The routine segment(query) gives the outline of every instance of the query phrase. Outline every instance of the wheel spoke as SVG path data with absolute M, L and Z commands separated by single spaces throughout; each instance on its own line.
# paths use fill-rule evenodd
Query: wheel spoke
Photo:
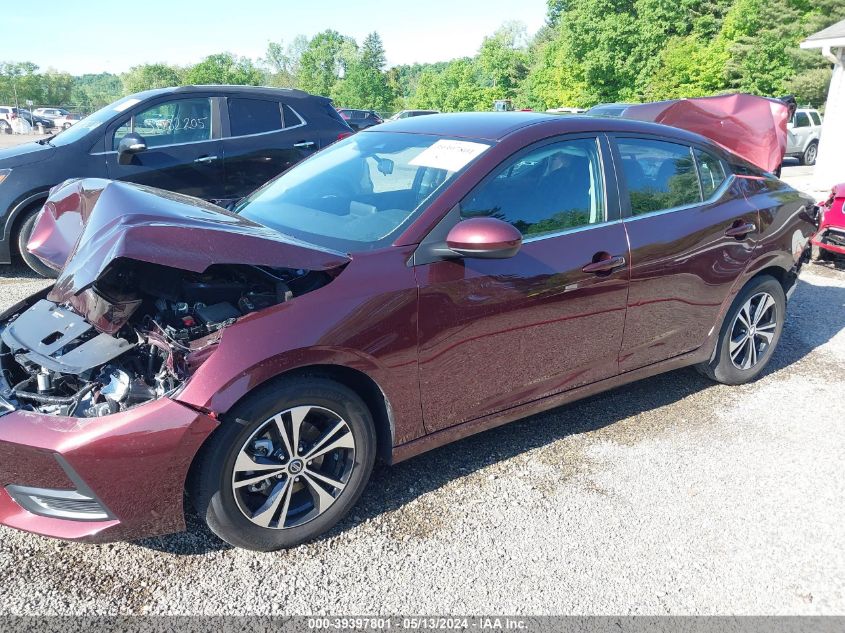
M 287 431 L 285 427 L 283 418 L 281 413 L 274 416 L 273 421 L 284 444 L 287 456 L 290 458 L 294 456 L 294 452 Z
M 328 492 L 313 479 L 311 478 L 313 474 L 303 473 L 302 478 L 308 485 L 314 494 L 313 497 L 315 508 L 319 515 L 323 512 L 335 501 L 335 497 Z
M 761 321 L 763 316 L 770 307 L 774 305 L 774 301 L 770 295 L 764 294 L 760 301 L 754 314 L 753 320 L 753 324 L 756 325 Z
M 271 478 L 283 473 L 285 469 L 280 469 L 274 472 L 265 472 L 261 474 L 251 478 L 235 482 L 234 481 L 233 488 L 238 488 L 259 483 L 264 480 Z
M 331 478 L 319 473 L 312 470 L 306 470 L 307 475 L 316 479 L 340 491 L 344 489 L 346 484 L 342 481 Z
M 299 454 L 300 433 L 302 423 L 311 410 L 311 406 L 301 406 L 290 409 L 291 419 L 291 443 L 293 452 L 292 455 L 298 456 Z
M 243 449 L 238 456 L 234 467 L 234 471 L 236 474 L 240 472 L 262 472 L 272 470 L 277 470 L 282 466 L 278 463 L 261 463 L 257 462 Z
M 736 357 L 742 349 L 743 345 L 747 339 L 747 335 L 743 335 L 738 339 L 732 339 L 730 343 L 729 349 L 732 359 L 735 359 Z
M 736 319 L 744 326 L 746 330 L 750 329 L 751 325 L 750 318 L 750 312 L 751 306 L 750 301 L 745 304 L 738 314 Z
M 265 502 L 252 516 L 252 520 L 263 527 L 269 527 L 282 502 L 286 499 L 289 504 L 290 492 L 293 489 L 291 477 L 287 477 L 284 481 L 279 483 L 273 490 Z M 281 522 L 285 519 L 282 516 Z M 285 515 L 287 511 L 285 508 Z
M 774 337 L 774 332 L 769 330 L 765 329 L 758 328 L 755 335 L 759 337 L 763 340 L 768 344 L 770 344 Z
M 355 448 L 354 438 L 351 432 L 346 426 L 345 422 L 341 421 L 328 433 L 323 436 L 320 440 L 302 459 L 312 460 L 332 451 L 339 448 Z M 337 434 L 340 430 L 346 430 L 343 434 L 330 443 L 326 444 L 326 441 Z

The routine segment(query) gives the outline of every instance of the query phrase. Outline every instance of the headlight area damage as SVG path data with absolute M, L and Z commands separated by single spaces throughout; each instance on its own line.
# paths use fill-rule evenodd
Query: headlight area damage
M 98 470 L 109 459 L 76 456 L 94 452 L 94 443 L 111 440 L 110 456 L 129 459 L 145 446 L 153 454 L 179 454 L 165 466 L 150 458 L 131 477 L 133 485 L 143 490 L 147 471 L 154 488 L 163 468 L 169 469 L 168 504 L 181 503 L 181 491 L 192 456 L 216 424 L 213 418 L 169 398 L 199 371 L 226 332 L 243 317 L 284 303 L 329 283 L 349 261 L 346 256 L 299 242 L 214 206 L 166 192 L 102 180 L 70 181 L 53 191 L 35 227 L 28 249 L 50 266 L 62 268 L 55 285 L 10 309 L 0 319 L 0 473 L 8 498 L 0 498 L 0 522 L 68 538 L 89 538 L 95 531 L 31 525 L 8 508 L 10 498 L 29 511 L 51 519 L 106 520 L 98 529 L 128 521 L 115 537 L 126 538 L 141 524 L 145 534 L 180 529 L 178 525 L 154 525 L 164 507 L 127 508 L 122 513 L 108 490 L 122 475 L 107 476 Z M 22 468 L 17 462 L 31 458 L 43 463 L 45 452 L 55 454 L 63 476 L 52 459 L 44 469 Z M 160 428 L 165 439 L 155 446 L 151 437 Z M 127 432 L 134 440 L 123 443 L 113 441 Z M 69 487 L 80 499 L 65 499 Z M 84 503 L 95 509 L 85 517 Z M 69 514 L 60 508 L 77 508 Z

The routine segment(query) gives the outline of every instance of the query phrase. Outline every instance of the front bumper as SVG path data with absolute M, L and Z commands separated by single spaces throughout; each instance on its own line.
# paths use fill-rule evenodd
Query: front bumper
M 52 537 L 90 542 L 129 540 L 184 530 L 183 489 L 190 465 L 199 448 L 218 423 L 215 419 L 168 398 L 163 398 L 123 412 L 98 418 L 76 418 L 45 415 L 22 410 L 14 410 L 0 415 L 0 524 Z

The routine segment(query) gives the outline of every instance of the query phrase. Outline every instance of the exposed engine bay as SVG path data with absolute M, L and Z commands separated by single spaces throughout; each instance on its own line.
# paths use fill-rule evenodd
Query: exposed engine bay
M 241 317 L 287 301 L 325 285 L 332 277 L 325 272 L 247 265 L 212 265 L 202 274 L 126 259 L 115 260 L 94 284 L 65 302 L 51 301 L 49 295 L 9 318 L 0 331 L 0 368 L 6 387 L 1 395 L 21 409 L 54 415 L 90 418 L 116 413 L 172 393 L 187 379 L 205 356 L 218 342 L 223 330 Z

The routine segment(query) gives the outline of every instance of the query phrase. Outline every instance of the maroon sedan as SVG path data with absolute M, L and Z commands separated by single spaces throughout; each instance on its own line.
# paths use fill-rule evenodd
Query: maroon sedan
M 357 502 L 377 458 L 392 464 L 462 437 L 657 373 L 691 365 L 723 384 L 741 384 L 757 377 L 771 358 L 784 327 L 786 304 L 814 231 L 812 200 L 703 138 L 674 128 L 628 120 L 515 113 L 424 116 L 386 124 L 332 145 L 249 196 L 231 213 L 193 198 L 118 182 L 84 179 L 55 188 L 34 230 L 29 249 L 60 272 L 55 285 L 18 304 L 0 317 L 0 523 L 45 535 L 88 541 L 127 539 L 184 530 L 183 490 L 216 535 L 237 546 L 267 551 L 292 546 L 328 531 Z

